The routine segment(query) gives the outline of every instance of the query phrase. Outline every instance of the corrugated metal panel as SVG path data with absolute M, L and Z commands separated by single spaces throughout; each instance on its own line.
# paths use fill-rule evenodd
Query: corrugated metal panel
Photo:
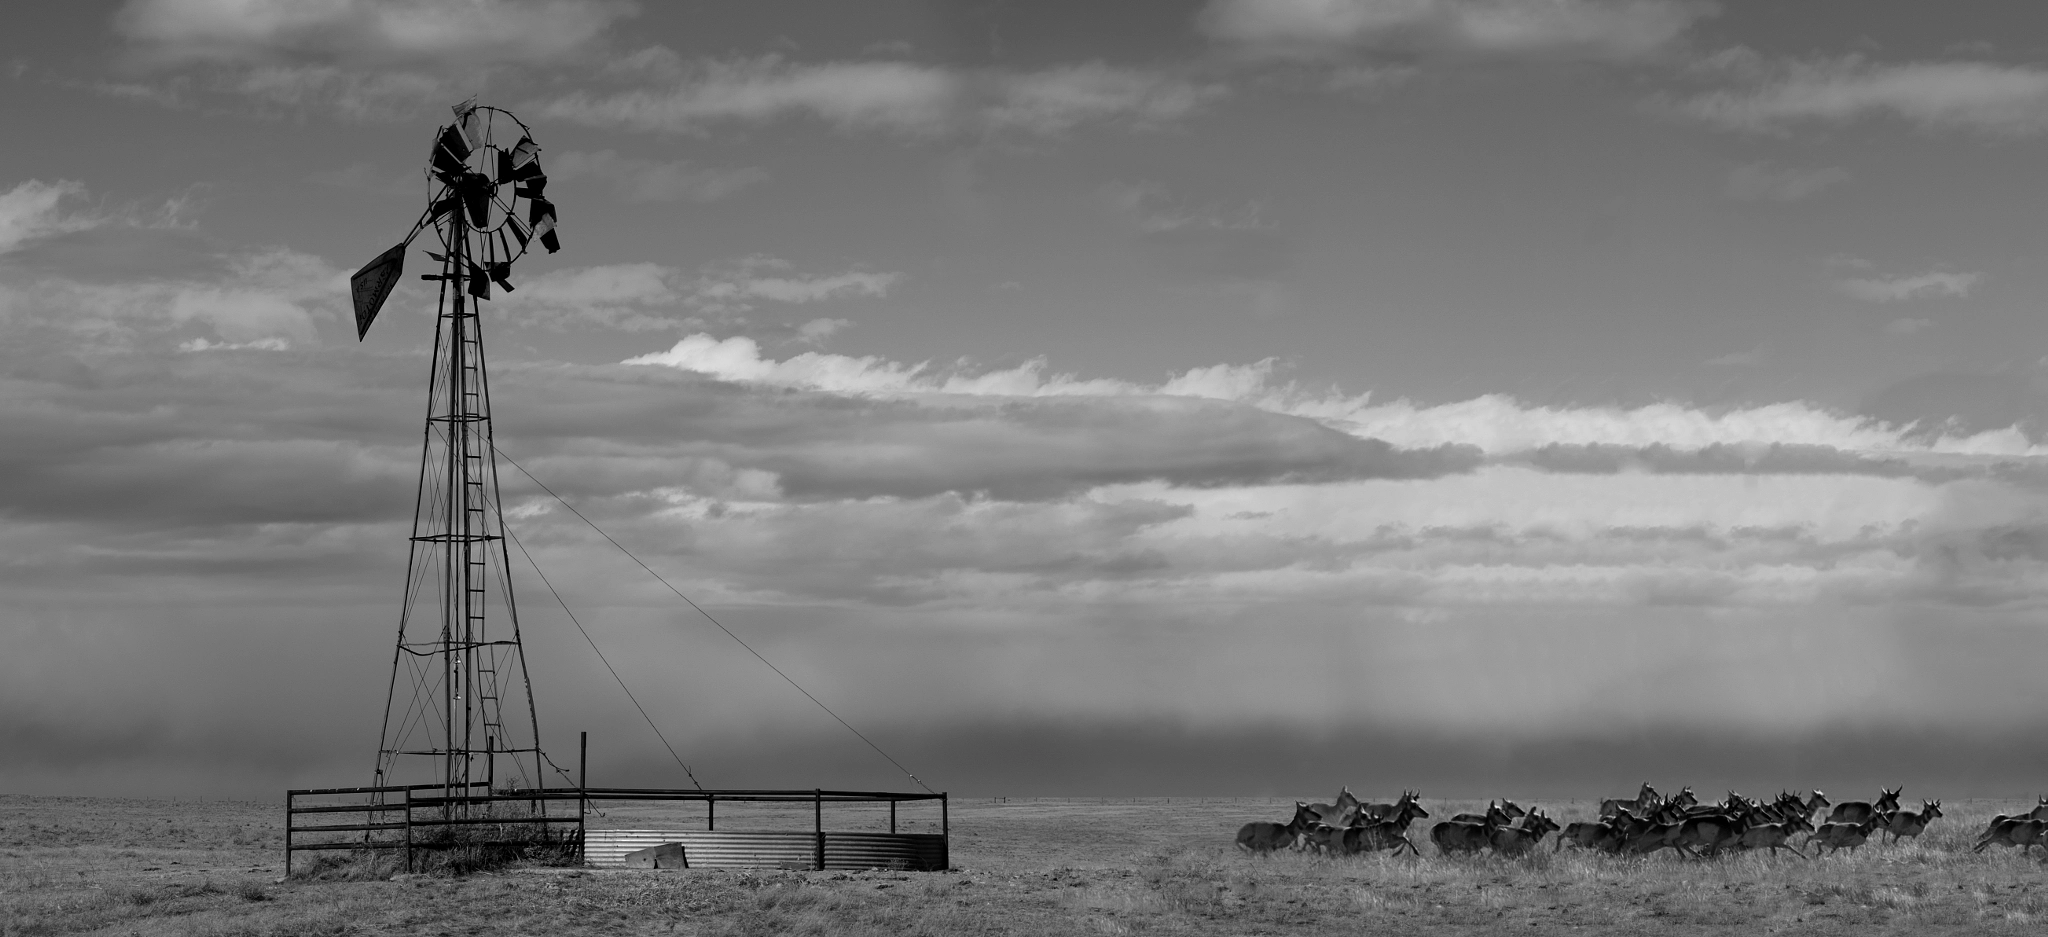
M 816 868 L 816 837 L 810 832 L 755 832 L 587 829 L 584 854 L 588 865 L 623 868 L 626 853 L 665 843 L 683 844 L 690 869 Z M 939 870 L 948 867 L 945 837 L 929 834 L 826 833 L 826 868 L 835 869 L 895 868 L 917 870 Z
M 947 851 L 945 837 L 932 834 L 838 833 L 827 832 L 825 844 L 825 864 L 827 869 L 851 870 L 877 868 L 930 871 L 947 869 Z

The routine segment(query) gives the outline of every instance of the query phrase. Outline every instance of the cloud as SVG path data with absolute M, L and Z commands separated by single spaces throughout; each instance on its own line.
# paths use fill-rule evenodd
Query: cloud
M 1775 166 L 1767 161 L 1741 165 L 1730 171 L 1723 190 L 1727 197 L 1741 201 L 1764 201 L 1789 202 L 1802 200 L 1850 180 L 1849 170 L 1837 167 L 1807 169 Z
M 986 109 L 986 123 L 998 129 L 1015 127 L 1042 134 L 1063 133 L 1084 122 L 1114 120 L 1142 127 L 1167 123 L 1190 114 L 1207 100 L 1225 93 L 1220 85 L 1199 85 L 1152 72 L 1089 63 L 1003 76 L 997 102 Z
M 1887 116 L 1929 129 L 1955 129 L 2002 135 L 2032 135 L 2048 129 L 2048 69 L 1977 62 L 1933 62 L 1882 64 L 1857 56 L 1766 64 L 1752 55 L 1722 57 L 1743 87 L 1705 92 L 1679 103 L 1681 112 L 1726 129 L 1763 132 L 1782 131 L 1803 123 L 1841 124 L 1870 117 Z
M 1886 324 L 1882 329 L 1886 334 L 1898 336 L 1908 336 L 1916 334 L 1926 329 L 1933 327 L 1933 321 L 1925 318 L 1900 318 Z
M 1287 268 L 1292 259 L 1291 245 L 1260 200 L 1233 203 L 1188 204 L 1173 197 L 1164 186 L 1154 182 L 1113 183 L 1102 188 L 1103 197 L 1122 222 L 1131 226 L 1148 262 L 1176 277 L 1196 276 L 1235 281 L 1268 281 Z
M 1982 279 L 1984 274 L 1971 272 L 1958 273 L 1932 271 L 1921 274 L 1843 278 L 1835 282 L 1835 288 L 1845 294 L 1864 301 L 1878 303 L 1892 303 L 1932 297 L 1964 298 Z
M 965 70 L 898 61 L 799 63 L 778 55 L 686 62 L 668 50 L 648 51 L 621 73 L 647 85 L 609 93 L 578 91 L 539 103 L 541 116 L 650 132 L 701 133 L 720 123 L 764 123 L 800 115 L 820 120 L 845 130 L 879 130 L 922 136 L 958 131 L 1019 131 L 1043 134 L 1063 133 L 1085 123 L 1105 121 L 1146 128 L 1182 118 L 1224 90 L 1162 73 L 1092 63 L 1057 66 L 1037 71 Z
M 354 62 L 481 63 L 525 64 L 573 55 L 590 48 L 614 23 L 637 13 L 636 4 L 610 0 L 129 0 L 115 16 L 115 29 L 156 58 L 171 61 L 257 61 L 314 56 Z
M 425 72 L 394 69 L 363 70 L 330 65 L 256 65 L 217 74 L 211 82 L 212 89 L 241 97 L 263 106 L 299 113 L 314 109 L 332 110 L 352 119 L 364 120 L 404 118 L 436 111 L 445 114 L 445 104 L 462 98 L 463 81 Z
M 637 202 L 711 202 L 724 199 L 768 180 L 769 172 L 757 167 L 726 169 L 696 166 L 686 161 L 663 162 L 620 155 L 611 149 L 594 152 L 569 151 L 549 156 L 548 169 L 553 177 L 559 179 L 590 178 L 607 182 L 620 199 Z
M 850 320 L 835 318 L 817 318 L 804 323 L 798 328 L 795 340 L 805 344 L 820 345 L 826 339 L 853 324 Z
M 33 179 L 18 184 L 0 196 L 0 256 L 11 252 L 25 244 L 54 235 L 93 227 L 100 222 L 88 215 L 62 212 L 60 205 L 65 199 L 83 196 L 86 188 L 80 183 L 64 180 L 48 183 Z
M 616 264 L 551 271 L 517 285 L 516 291 L 493 300 L 493 311 L 518 322 L 561 328 L 575 321 L 637 331 L 705 326 L 707 317 L 723 319 L 739 316 L 766 303 L 800 305 L 885 296 L 902 274 L 851 269 L 829 274 L 802 274 L 788 260 L 755 254 L 732 262 L 709 265 L 693 274 L 674 267 L 651 263 Z
M 609 94 L 576 92 L 541 103 L 538 116 L 645 131 L 696 132 L 720 121 L 765 121 L 800 113 L 847 129 L 866 128 L 929 133 L 945 123 L 963 92 L 960 79 L 949 70 L 903 62 L 856 62 L 799 64 L 771 55 L 752 59 L 713 60 L 700 63 L 671 88 L 635 89 Z
M 1202 29 L 1212 37 L 1258 54 L 1289 56 L 1324 55 L 1350 48 L 1468 52 L 1482 54 L 1555 54 L 1619 60 L 1640 58 L 1656 53 L 1677 40 L 1693 23 L 1716 12 L 1713 4 L 1664 0 L 1361 0 L 1212 0 L 1198 18 Z

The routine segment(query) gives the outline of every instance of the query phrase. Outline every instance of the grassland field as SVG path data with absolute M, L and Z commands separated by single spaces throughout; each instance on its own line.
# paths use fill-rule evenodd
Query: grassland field
M 2018 802 L 1954 802 L 1922 839 L 1811 860 L 1751 854 L 1695 861 L 1670 852 L 1646 858 L 1618 858 L 1549 848 L 1524 857 L 1439 857 L 1427 844 L 1424 820 L 1414 830 L 1424 855 L 1335 858 L 1293 853 L 1258 858 L 1238 853 L 1231 836 L 1248 819 L 1286 820 L 1293 803 L 1280 799 L 954 801 L 952 806 L 953 872 L 642 871 L 521 868 L 463 877 L 382 875 L 354 881 L 331 874 L 282 879 L 281 811 L 278 804 L 0 796 L 0 935 L 567 935 L 634 934 L 738 935 L 1281 934 L 2040 934 L 2048 931 L 2048 867 L 2011 849 L 1969 850 L 1990 816 L 2032 806 Z M 809 810 L 719 808 L 719 829 L 808 829 Z M 645 807 L 607 810 L 593 825 L 695 827 L 702 814 Z M 871 829 L 886 824 L 886 811 L 827 810 L 827 829 Z M 1541 804 L 1561 822 L 1590 817 L 1589 802 Z M 935 829 L 937 817 L 905 808 L 903 830 Z M 1423 801 L 1438 817 L 1484 803 Z

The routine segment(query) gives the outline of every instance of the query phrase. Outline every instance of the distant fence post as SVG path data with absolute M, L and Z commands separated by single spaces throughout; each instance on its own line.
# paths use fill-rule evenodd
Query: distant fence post
M 716 798 L 714 794 L 707 797 L 707 831 L 715 831 L 715 810 Z
M 949 813 L 949 802 L 948 793 L 942 791 L 941 795 L 942 815 L 942 843 L 945 851 L 944 864 L 945 868 L 950 869 L 950 836 Z
M 822 789 L 814 789 L 814 809 L 815 841 L 815 865 L 818 870 L 825 870 L 825 840 L 822 825 Z
M 889 830 L 892 835 L 897 834 L 897 801 L 892 798 L 889 803 L 890 805 L 890 825 Z

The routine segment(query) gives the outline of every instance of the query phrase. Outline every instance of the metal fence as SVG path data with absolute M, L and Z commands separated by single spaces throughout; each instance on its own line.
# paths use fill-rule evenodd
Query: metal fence
M 415 868 L 415 852 L 459 848 L 511 848 L 540 842 L 566 847 L 583 864 L 623 866 L 625 853 L 649 845 L 680 843 L 699 859 L 690 868 L 792 868 L 837 869 L 884 868 L 943 870 L 950 867 L 950 823 L 948 794 L 823 790 L 702 790 L 618 788 L 555 789 L 501 793 L 449 793 L 443 784 L 420 785 L 289 790 L 286 795 L 285 864 L 289 876 L 295 852 L 335 850 L 400 851 L 407 871 Z M 680 802 L 705 804 L 705 830 L 589 830 L 585 825 L 593 802 Z M 739 833 L 715 830 L 718 803 L 811 804 L 810 831 Z M 885 803 L 889 805 L 889 833 L 827 832 L 824 815 L 826 804 Z M 932 801 L 940 805 L 940 834 L 898 833 L 899 804 Z M 574 801 L 574 810 L 550 815 L 547 805 Z M 367 798 L 355 803 L 333 803 L 333 798 Z M 574 831 L 555 831 L 572 823 Z

